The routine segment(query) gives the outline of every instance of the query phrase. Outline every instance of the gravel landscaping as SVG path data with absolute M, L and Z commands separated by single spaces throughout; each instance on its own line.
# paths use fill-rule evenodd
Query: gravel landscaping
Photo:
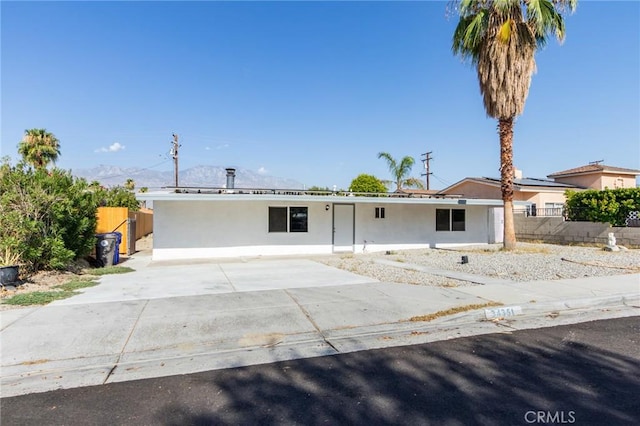
M 513 281 L 530 281 L 547 280 L 640 273 L 640 249 L 615 252 L 608 252 L 596 247 L 566 246 L 543 244 L 518 243 L 516 251 L 511 252 L 501 251 L 501 245 L 496 245 L 450 249 L 428 249 L 397 251 L 385 253 L 346 254 L 316 259 L 320 262 L 385 282 L 391 282 L 450 287 L 473 285 L 474 283 L 376 263 L 382 259 L 400 262 L 402 266 L 417 265 L 503 279 Z M 468 263 L 462 265 L 461 260 L 463 255 L 468 257 Z

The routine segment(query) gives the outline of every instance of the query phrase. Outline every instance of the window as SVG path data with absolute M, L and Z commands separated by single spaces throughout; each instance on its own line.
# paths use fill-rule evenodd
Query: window
M 450 231 L 450 209 L 436 209 L 436 231 Z
M 383 207 L 375 207 L 375 218 L 378 219 L 384 219 L 385 217 L 385 208 Z
M 465 210 L 463 209 L 453 209 L 452 212 L 452 225 L 451 230 L 454 231 L 465 231 Z
M 308 232 L 308 207 L 269 207 L 269 232 Z
M 466 211 L 463 209 L 436 209 L 436 231 L 465 231 L 466 227 Z
M 269 207 L 269 232 L 287 232 L 287 207 Z
M 289 232 L 308 232 L 308 207 L 289 207 L 290 215 L 289 213 L 290 220 Z

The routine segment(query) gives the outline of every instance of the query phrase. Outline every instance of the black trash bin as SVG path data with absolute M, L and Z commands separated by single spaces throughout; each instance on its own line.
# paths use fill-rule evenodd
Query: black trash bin
M 96 234 L 97 241 L 96 244 L 96 257 L 99 262 L 101 262 L 104 267 L 111 266 L 118 263 L 118 249 L 120 237 L 116 234 L 120 233 L 106 233 L 102 234 Z

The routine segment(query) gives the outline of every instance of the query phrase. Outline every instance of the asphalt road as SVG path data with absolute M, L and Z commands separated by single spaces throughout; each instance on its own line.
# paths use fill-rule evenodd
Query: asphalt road
M 1 399 L 1 425 L 152 425 L 283 424 L 372 425 L 383 424 L 428 425 L 517 424 L 640 425 L 640 316 L 502 334 L 485 335 L 419 345 L 276 363 L 264 365 L 50 392 Z

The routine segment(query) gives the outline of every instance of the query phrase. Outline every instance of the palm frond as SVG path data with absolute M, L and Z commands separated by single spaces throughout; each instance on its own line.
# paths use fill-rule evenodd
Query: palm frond
M 397 165 L 395 160 L 389 153 L 385 152 L 382 152 L 378 153 L 378 159 L 384 158 L 387 163 L 389 170 L 393 173 L 394 170 L 397 169 Z
M 530 25 L 534 30 L 537 43 L 540 48 L 546 45 L 548 35 L 553 33 L 561 44 L 565 36 L 565 29 L 564 20 L 561 14 L 556 7 L 554 3 L 549 0 L 529 0 L 527 4 L 527 19 Z
M 414 158 L 409 156 L 405 156 L 401 161 L 396 174 L 399 179 L 401 179 L 409 173 L 415 162 Z
M 412 177 L 405 180 L 404 179 L 404 183 L 407 187 L 414 188 L 423 189 L 425 188 L 425 184 L 420 180 L 416 178 Z
M 488 19 L 489 15 L 486 10 L 481 10 L 474 15 L 467 16 L 460 19 L 454 33 L 452 48 L 453 53 L 466 59 L 471 59 L 473 63 L 476 63 L 479 55 L 482 42 L 485 37 L 488 25 Z

